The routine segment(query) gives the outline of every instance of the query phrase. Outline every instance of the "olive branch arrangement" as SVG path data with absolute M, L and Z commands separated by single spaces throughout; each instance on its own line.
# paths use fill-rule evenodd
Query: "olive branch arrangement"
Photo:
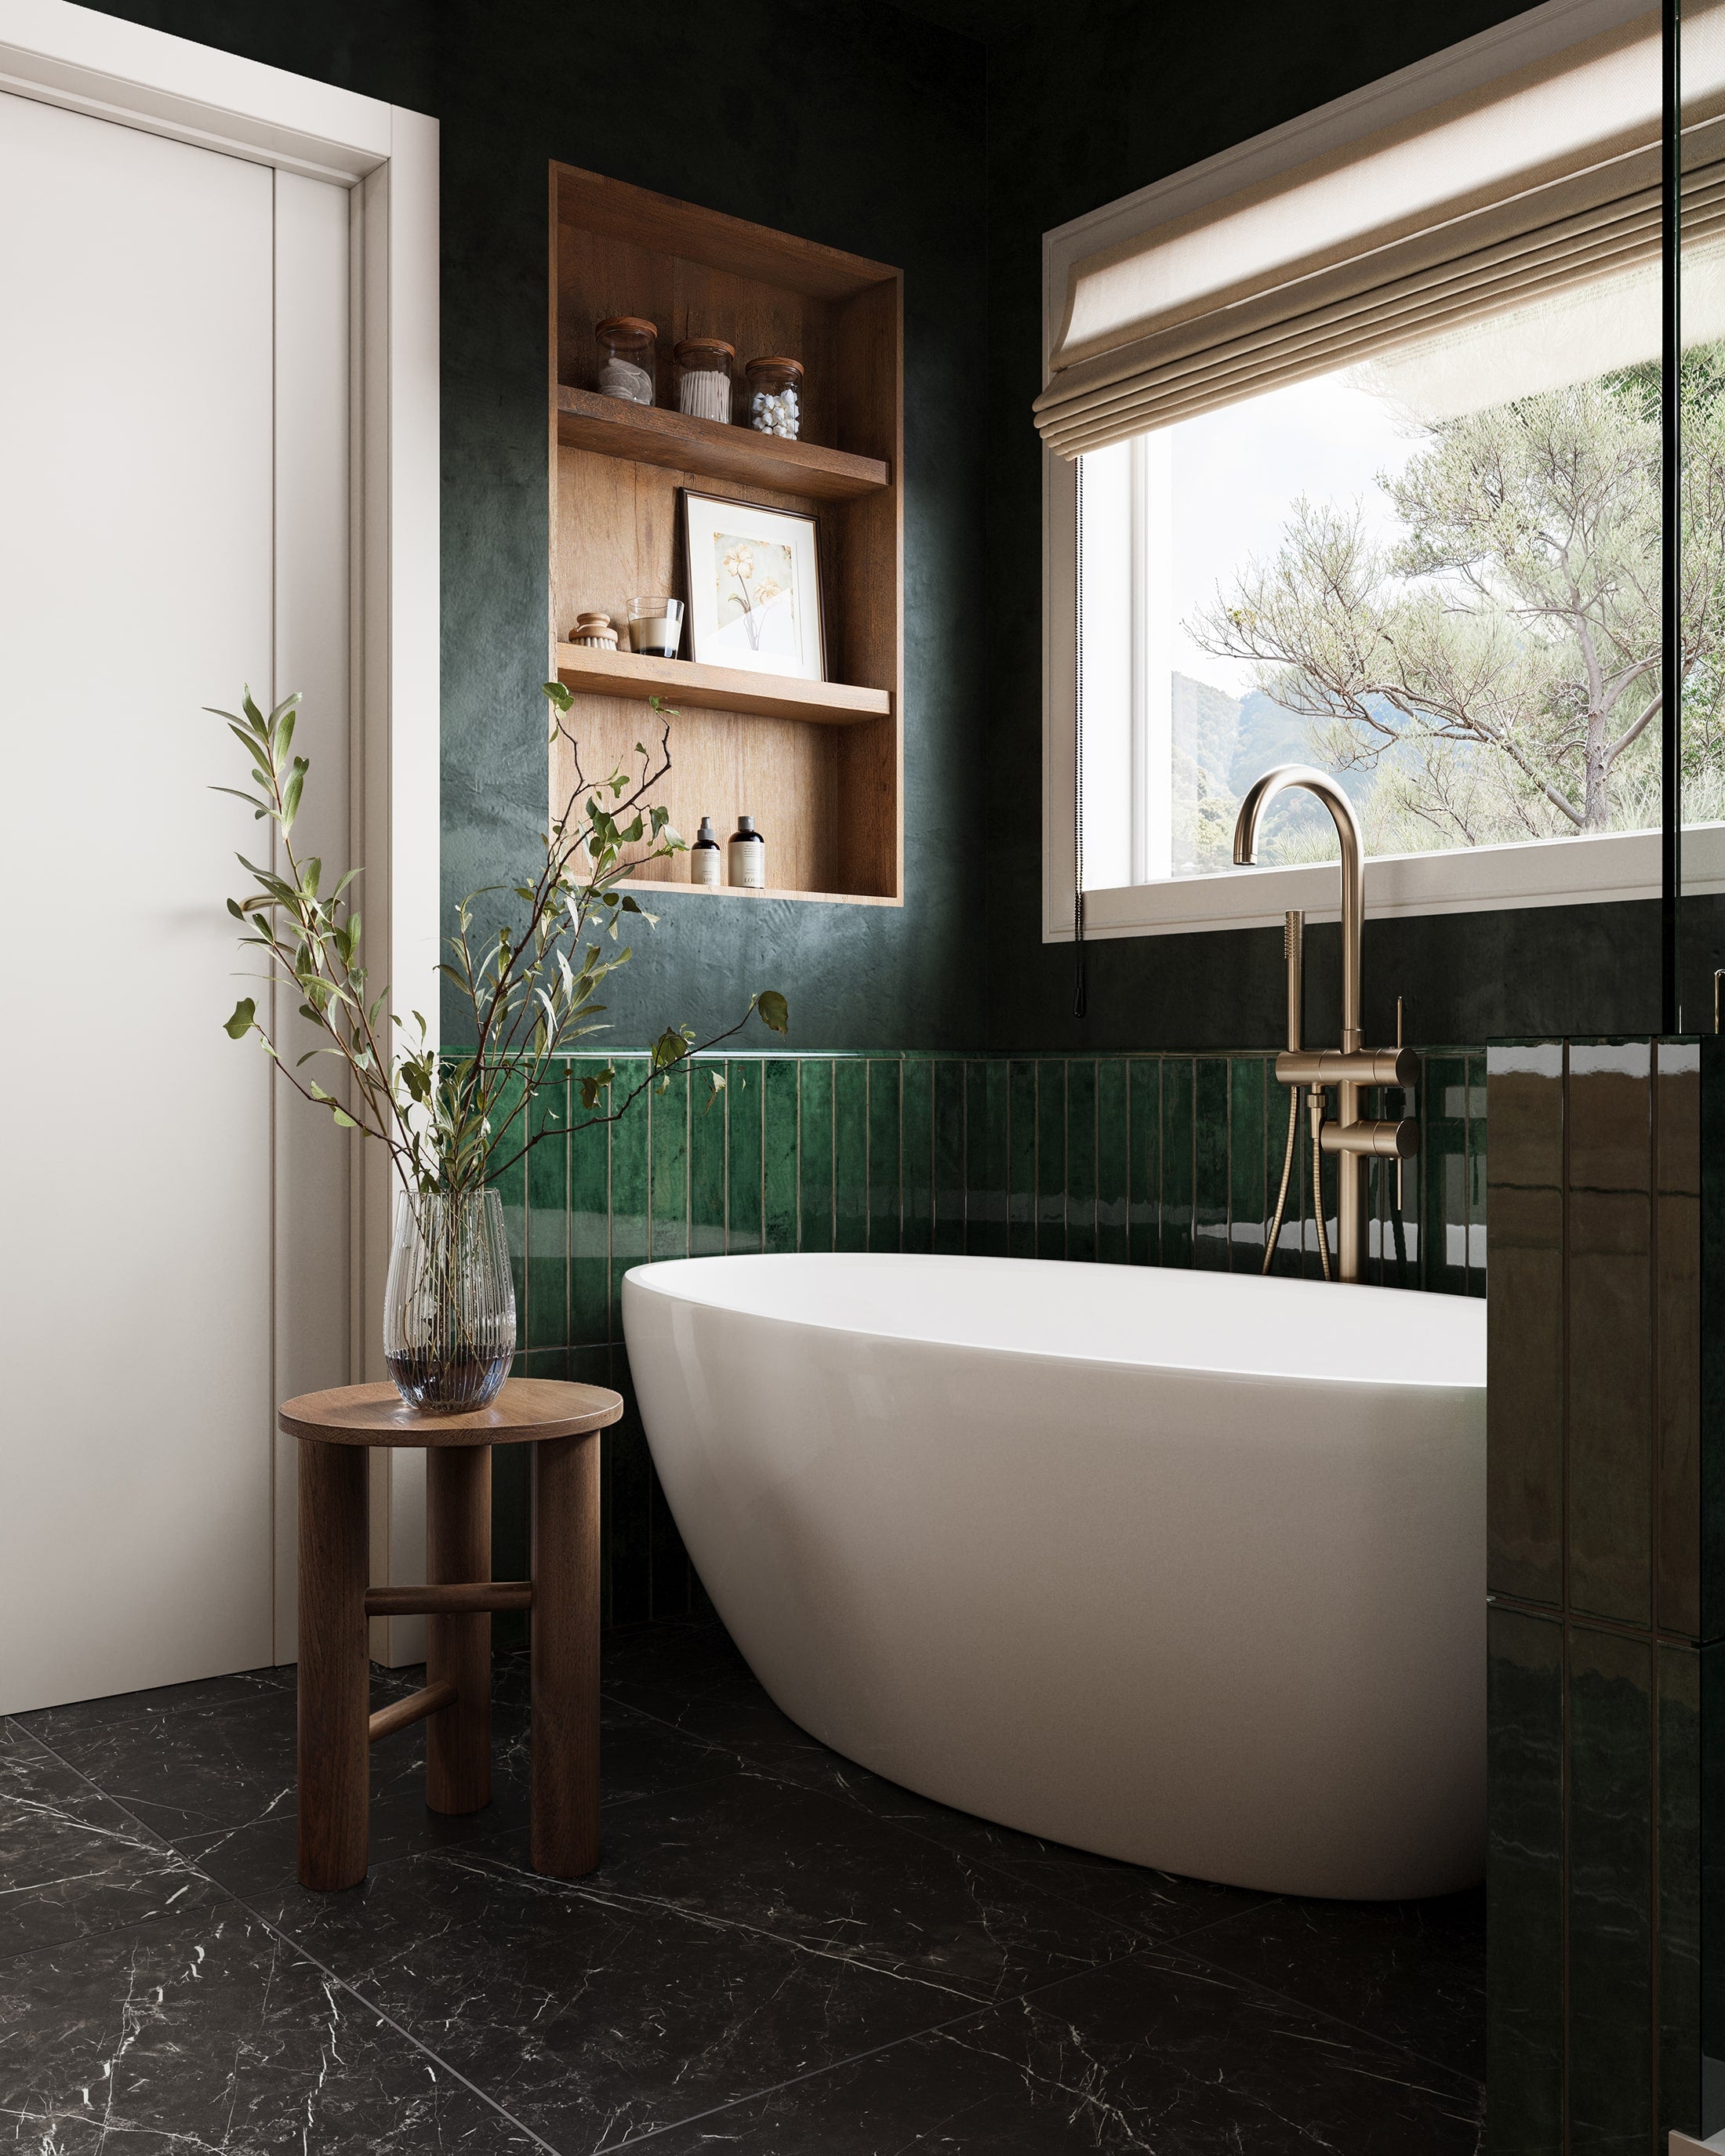
M 617 771 L 596 785 L 586 779 L 567 716 L 573 696 L 562 683 L 547 683 L 552 740 L 561 734 L 574 753 L 574 783 L 562 815 L 543 837 L 545 863 L 535 883 L 508 886 L 526 912 L 475 948 L 474 905 L 506 886 L 489 886 L 463 900 L 439 974 L 454 987 L 471 1020 L 473 1047 L 448 1050 L 429 1045 L 425 1017 L 413 1012 L 418 1039 L 390 1009 L 388 986 L 373 993 L 360 956 L 362 916 L 347 894 L 361 871 L 350 869 L 326 896 L 320 858 L 300 855 L 292 839 L 310 761 L 292 752 L 297 693 L 264 715 L 246 690 L 239 714 L 215 710 L 250 758 L 254 792 L 222 786 L 279 830 L 285 875 L 236 855 L 256 887 L 227 908 L 248 932 L 240 944 L 264 953 L 263 978 L 297 990 L 299 1014 L 326 1037 L 289 1066 L 249 997 L 240 998 L 224 1029 L 236 1041 L 253 1033 L 301 1097 L 388 1147 L 404 1188 L 421 1197 L 465 1196 L 513 1166 L 543 1138 L 616 1121 L 649 1086 L 664 1091 L 673 1065 L 737 1034 L 753 1014 L 781 1036 L 789 1025 L 786 998 L 771 988 L 755 994 L 737 1024 L 699 1044 L 690 1026 L 669 1026 L 652 1044 L 646 1076 L 619 1100 L 614 1065 L 580 1080 L 583 1122 L 544 1117 L 536 1130 L 530 1110 L 557 1057 L 601 1026 L 601 984 L 632 957 L 616 940 L 627 915 L 656 922 L 622 883 L 636 866 L 685 850 L 665 809 L 649 798 L 670 770 L 670 722 L 678 713 L 650 699 L 661 732 L 656 752 L 637 742 L 638 772 Z M 348 1080 L 346 1103 L 300 1070 L 318 1056 L 334 1056 Z M 647 853 L 625 861 L 623 851 L 646 841 Z M 725 1082 L 711 1071 L 709 1108 Z

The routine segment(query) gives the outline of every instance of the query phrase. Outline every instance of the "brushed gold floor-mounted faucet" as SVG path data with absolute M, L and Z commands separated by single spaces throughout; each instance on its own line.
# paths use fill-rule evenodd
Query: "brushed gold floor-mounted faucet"
M 1361 1117 L 1361 1090 L 1376 1086 L 1412 1087 L 1418 1075 L 1418 1059 L 1410 1050 L 1369 1050 L 1364 1046 L 1361 1024 L 1363 907 L 1363 845 L 1353 802 L 1332 778 L 1311 767 L 1288 765 L 1270 770 L 1254 783 L 1240 804 L 1234 837 L 1235 865 L 1254 865 L 1260 819 L 1271 800 L 1286 789 L 1308 790 L 1329 808 L 1340 840 L 1343 955 L 1341 1039 L 1339 1050 L 1306 1051 L 1301 1041 L 1303 916 L 1289 914 L 1285 947 L 1288 979 L 1288 1048 L 1276 1058 L 1278 1081 L 1294 1089 L 1282 1191 L 1266 1255 L 1267 1271 L 1279 1226 L 1291 1165 L 1298 1088 L 1307 1088 L 1316 1142 L 1313 1148 L 1314 1182 L 1322 1152 L 1338 1159 L 1337 1278 L 1347 1283 L 1363 1279 L 1366 1243 L 1364 1163 L 1372 1158 L 1404 1161 L 1418 1150 L 1418 1124 L 1411 1118 L 1376 1120 Z M 1333 1120 L 1323 1116 L 1323 1093 L 1330 1086 L 1336 1090 L 1337 1108 Z M 1321 1248 L 1324 1239 L 1321 1199 L 1317 1205 Z

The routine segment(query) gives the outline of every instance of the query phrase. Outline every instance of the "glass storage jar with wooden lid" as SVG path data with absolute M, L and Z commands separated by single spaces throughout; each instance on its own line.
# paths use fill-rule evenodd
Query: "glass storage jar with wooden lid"
M 758 431 L 787 439 L 798 439 L 800 432 L 800 404 L 804 371 L 799 362 L 786 357 L 762 357 L 749 361 L 745 370 L 750 389 L 750 424 Z
M 725 424 L 731 419 L 732 373 L 736 357 L 735 348 L 723 340 L 711 337 L 690 337 L 679 341 L 674 350 L 679 370 L 679 405 L 683 413 Z
M 598 387 L 601 393 L 650 407 L 655 402 L 657 352 L 657 326 L 644 318 L 619 316 L 598 321 L 594 332 L 599 356 Z

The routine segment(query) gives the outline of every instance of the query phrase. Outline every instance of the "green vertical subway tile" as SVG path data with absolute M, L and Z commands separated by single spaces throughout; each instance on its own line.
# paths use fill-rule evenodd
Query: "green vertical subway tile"
M 757 1251 L 762 1248 L 764 1065 L 761 1059 L 738 1059 L 729 1060 L 725 1109 L 726 1128 L 726 1250 L 736 1251 Z
M 901 1245 L 901 1080 L 897 1058 L 875 1057 L 866 1060 L 868 1131 L 868 1249 L 896 1252 Z
M 1627 1624 L 1651 1622 L 1651 1481 L 1655 1459 L 1653 1384 L 1651 1078 L 1650 1044 L 1569 1044 L 1567 1096 L 1568 1196 L 1566 1227 L 1568 1314 L 1567 1579 L 1570 1607 Z
M 1487 1183 L 1489 1160 L 1487 1147 L 1487 1081 L 1485 1056 L 1471 1055 L 1467 1063 L 1468 1220 L 1466 1246 L 1469 1294 L 1483 1298 L 1486 1292 L 1487 1259 Z
M 834 1063 L 834 1247 L 842 1250 L 862 1250 L 867 1248 L 869 1192 L 868 1064 L 860 1057 L 840 1057 Z
M 654 1260 L 686 1257 L 689 1246 L 689 1142 L 690 1085 L 686 1065 L 664 1075 L 664 1090 L 650 1089 L 651 1122 L 649 1148 L 649 1249 Z
M 1268 1236 L 1286 1170 L 1287 1188 L 1271 1270 L 1279 1276 L 1297 1276 L 1302 1269 L 1301 1243 L 1302 1204 L 1301 1137 L 1304 1122 L 1299 1089 L 1284 1086 L 1266 1076 L 1264 1148 L 1266 1159 L 1265 1234 Z M 1291 1154 L 1288 1132 L 1292 1116 L 1293 1139 Z
M 1190 1058 L 1171 1056 L 1162 1058 L 1161 1142 L 1161 1264 L 1187 1268 L 1194 1263 L 1194 1228 L 1195 1117 L 1194 1066 Z
M 687 1079 L 689 1103 L 687 1178 L 689 1208 L 688 1250 L 691 1257 L 723 1255 L 726 1245 L 727 1101 L 728 1082 L 716 1091 L 713 1081 L 726 1078 L 723 1060 L 702 1058 L 690 1071 Z
M 523 1340 L 528 1348 L 564 1346 L 569 1339 L 568 1253 L 569 1090 L 567 1072 L 559 1068 L 541 1089 L 531 1104 L 529 1132 L 534 1141 L 525 1163 L 529 1261 Z
M 498 1135 L 494 1142 L 494 1157 L 501 1165 L 490 1181 L 501 1199 L 511 1259 L 514 1291 L 517 1316 L 517 1338 L 523 1345 L 527 1308 L 528 1270 L 526 1161 L 518 1158 L 511 1163 L 509 1156 L 520 1152 L 525 1120 L 521 1110 L 523 1090 L 519 1081 L 512 1081 L 501 1091 L 492 1125 Z
M 1497 1605 L 1487 1618 L 1487 1897 L 1490 1912 L 1486 1953 L 1487 2146 L 1492 2156 L 1563 2156 L 1563 1636 L 1560 1623 Z
M 1037 1128 L 1037 1065 L 1031 1060 L 1013 1060 L 1009 1074 L 1008 1253 L 1015 1257 L 1034 1257 L 1036 1254 Z
M 1044 1259 L 1063 1259 L 1066 1253 L 1065 1215 L 1066 1177 L 1065 1144 L 1066 1067 L 1064 1061 L 1045 1058 L 1036 1064 L 1037 1101 L 1036 1226 L 1035 1255 Z
M 764 1247 L 771 1252 L 792 1252 L 798 1247 L 798 1059 L 786 1057 L 767 1060 L 762 1065 Z
M 1128 1227 L 1128 1259 L 1132 1264 L 1155 1264 L 1160 1262 L 1160 1127 L 1162 1069 L 1159 1057 L 1135 1057 L 1127 1065 Z
M 1568 1860 L 1569 2150 L 1573 2153 L 1647 2148 L 1652 2128 L 1651 2059 L 1656 2035 L 1651 1984 L 1653 1648 L 1651 1641 L 1574 1625 L 1569 1634 L 1568 1784 Z
M 965 1247 L 966 1195 L 966 1065 L 956 1059 L 943 1059 L 934 1065 L 934 1093 L 932 1108 L 933 1248 L 945 1253 L 962 1252 Z
M 1097 1245 L 1096 1226 L 1097 1083 L 1096 1062 L 1088 1059 L 1076 1059 L 1066 1065 L 1066 1256 L 1084 1263 L 1096 1260 Z
M 965 1248 L 974 1254 L 989 1255 L 1006 1255 L 1006 1158 L 1009 1066 L 1004 1058 L 974 1058 L 966 1064 L 966 1129 Z
M 570 1349 L 567 1359 L 567 1377 L 572 1382 L 613 1389 L 619 1383 L 615 1373 L 627 1370 L 627 1353 L 621 1346 L 597 1345 Z M 612 1614 L 612 1531 L 610 1514 L 609 1472 L 603 1441 L 612 1435 L 608 1430 L 600 1434 L 600 1598 L 602 1629 L 615 1621 Z M 530 1449 L 523 1445 L 495 1448 L 494 1464 L 513 1455 L 525 1455 Z M 503 1573 L 494 1551 L 493 1578 L 526 1577 L 529 1568 L 524 1561 L 521 1573 Z M 527 1461 L 521 1458 L 524 1490 L 527 1478 Z M 525 1644 L 528 1628 L 523 1618 L 523 1635 L 516 1644 Z M 494 1648 L 497 1639 L 496 1626 L 502 1620 L 494 1618 Z
M 610 1175 L 608 1125 L 600 1123 L 573 1130 L 569 1143 L 569 1262 L 570 1341 L 578 1346 L 602 1342 L 610 1339 Z M 607 1066 L 603 1058 L 573 1059 L 569 1075 L 572 1122 L 578 1127 L 588 1115 L 579 1091 L 582 1077 L 597 1075 Z M 601 1100 L 600 1113 L 609 1107 L 608 1096 Z
M 1123 1057 L 1108 1057 L 1096 1065 L 1096 1256 L 1102 1262 L 1123 1263 L 1128 1259 L 1129 1147 L 1128 1065 Z
M 1420 1089 L 1423 1205 L 1419 1240 L 1420 1286 L 1428 1291 L 1461 1294 L 1467 1291 L 1466 1230 L 1468 1219 L 1466 1138 L 1467 1073 L 1465 1059 L 1437 1055 L 1423 1058 Z
M 1266 1064 L 1262 1057 L 1232 1058 L 1229 1075 L 1230 1259 L 1232 1269 L 1249 1272 L 1260 1270 L 1267 1224 L 1266 1122 Z
M 1665 2148 L 1674 2129 L 1699 2138 L 1703 2132 L 1701 2101 L 1702 1861 L 1702 1658 L 1695 1649 L 1662 1643 L 1657 1649 L 1658 1775 L 1656 1900 L 1659 2051 L 1656 2148 Z
M 902 1247 L 906 1251 L 925 1252 L 935 1248 L 937 1197 L 934 1159 L 935 1095 L 940 1070 L 946 1066 L 928 1056 L 906 1056 L 902 1064 L 901 1167 L 902 1201 Z
M 800 1249 L 810 1250 L 831 1250 L 834 1246 L 834 1065 L 829 1058 L 799 1060 L 798 1214 Z
M 1229 1063 L 1219 1056 L 1199 1058 L 1194 1067 L 1194 1263 L 1202 1270 L 1226 1270 L 1229 1264 L 1230 1161 L 1229 1157 Z
M 610 1306 L 614 1337 L 622 1338 L 622 1281 L 628 1269 L 648 1258 L 649 1244 L 648 1211 L 651 1095 L 644 1092 L 622 1113 L 611 1128 Z

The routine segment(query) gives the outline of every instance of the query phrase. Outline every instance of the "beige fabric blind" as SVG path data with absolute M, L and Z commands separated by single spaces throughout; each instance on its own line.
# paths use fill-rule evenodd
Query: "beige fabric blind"
M 1286 172 L 1076 263 L 1035 423 L 1048 444 L 1067 458 L 1655 259 L 1660 249 L 1660 18 L 1651 13 Z M 1684 22 L 1685 243 L 1725 236 L 1725 5 Z

